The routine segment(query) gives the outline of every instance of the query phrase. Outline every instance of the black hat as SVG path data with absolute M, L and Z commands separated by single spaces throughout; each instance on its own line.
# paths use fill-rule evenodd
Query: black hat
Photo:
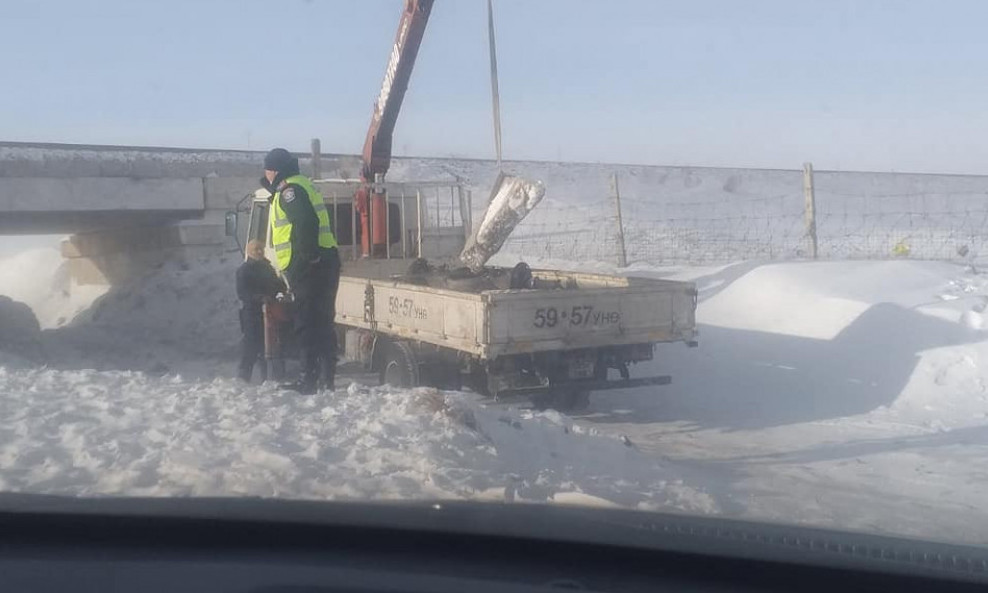
M 299 168 L 298 159 L 292 155 L 285 148 L 275 148 L 268 152 L 264 159 L 264 166 L 265 170 L 276 171 L 280 173 L 298 172 Z

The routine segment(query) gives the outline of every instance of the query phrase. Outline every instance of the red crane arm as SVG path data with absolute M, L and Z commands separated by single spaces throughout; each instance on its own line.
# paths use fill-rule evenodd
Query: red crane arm
M 433 0 L 406 0 L 380 93 L 374 104 L 371 122 L 362 152 L 363 167 L 362 176 L 365 181 L 373 182 L 377 174 L 385 174 L 389 169 L 392 153 L 392 138 L 397 119 L 433 4 Z

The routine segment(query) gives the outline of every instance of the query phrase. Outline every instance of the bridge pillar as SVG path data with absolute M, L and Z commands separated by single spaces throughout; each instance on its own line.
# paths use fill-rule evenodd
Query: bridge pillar
M 184 221 L 165 225 L 136 227 L 80 233 L 71 236 L 62 242 L 61 251 L 68 264 L 69 272 L 74 282 L 81 285 L 115 285 L 140 276 L 166 261 L 178 258 L 221 253 L 225 248 L 226 239 L 222 223 L 209 220 L 197 221 Z

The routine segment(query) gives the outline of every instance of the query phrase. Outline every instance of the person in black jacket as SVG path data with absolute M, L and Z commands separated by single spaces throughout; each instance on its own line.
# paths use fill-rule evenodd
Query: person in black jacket
M 302 362 L 299 380 L 280 386 L 303 394 L 315 394 L 320 384 L 327 389 L 334 389 L 337 358 L 337 345 L 335 323 L 335 303 L 340 280 L 341 264 L 336 238 L 332 231 L 332 220 L 322 196 L 311 180 L 300 174 L 297 158 L 283 148 L 275 148 L 265 155 L 263 186 L 271 192 L 269 234 L 275 253 L 275 263 L 286 279 L 294 299 L 293 318 Z
M 241 354 L 238 370 L 238 377 L 245 382 L 250 382 L 256 361 L 261 360 L 260 373 L 262 383 L 267 379 L 267 366 L 264 360 L 264 329 L 263 306 L 266 299 L 273 298 L 279 293 L 286 290 L 285 284 L 278 276 L 271 264 L 264 256 L 264 243 L 253 239 L 246 247 L 247 259 L 236 271 L 236 284 L 237 294 L 242 304 L 240 312 L 240 324 L 242 333 Z

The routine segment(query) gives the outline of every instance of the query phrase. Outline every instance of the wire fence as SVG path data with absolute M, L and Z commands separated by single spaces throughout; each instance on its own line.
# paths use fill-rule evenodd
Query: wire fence
M 988 195 L 957 192 L 910 194 L 885 194 L 860 196 L 820 191 L 817 195 L 817 231 L 820 238 L 820 257 L 836 259 L 845 258 L 885 258 L 890 257 L 943 260 L 969 260 L 988 256 L 985 246 L 988 239 Z
M 618 263 L 623 239 L 627 262 L 657 265 L 718 264 L 747 260 L 836 259 L 878 259 L 901 258 L 959 261 L 988 261 L 988 177 L 965 176 L 784 171 L 748 172 L 742 176 L 709 170 L 707 176 L 692 174 L 692 185 L 670 187 L 669 183 L 638 183 L 591 201 L 571 202 L 557 198 L 537 207 L 511 236 L 504 250 L 531 258 Z M 624 223 L 618 226 L 618 202 Z

